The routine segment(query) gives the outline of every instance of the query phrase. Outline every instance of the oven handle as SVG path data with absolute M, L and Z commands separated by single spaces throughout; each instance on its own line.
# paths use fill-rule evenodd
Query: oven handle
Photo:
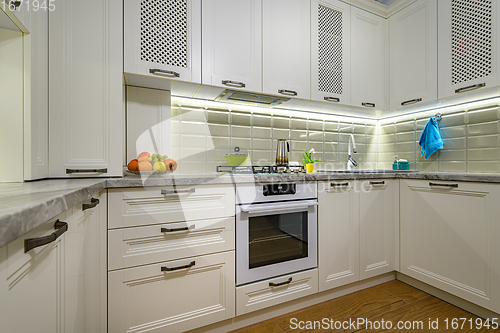
M 258 207 L 241 207 L 241 212 L 252 214 L 266 213 L 273 212 L 290 210 L 294 210 L 307 209 L 312 206 L 316 206 L 319 204 L 316 202 L 310 202 L 312 203 L 302 204 L 288 204 L 284 207 L 283 204 L 278 205 L 280 206 L 273 205 L 273 207 L 267 207 L 267 209 L 263 209 Z

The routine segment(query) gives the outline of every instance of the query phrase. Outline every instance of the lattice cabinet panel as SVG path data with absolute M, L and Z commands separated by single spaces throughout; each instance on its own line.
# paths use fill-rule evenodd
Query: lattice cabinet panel
M 125 73 L 130 74 L 136 74 L 199 83 L 201 82 L 201 0 L 167 0 L 163 1 L 151 0 L 125 0 L 125 6 L 124 10 L 125 16 L 124 28 L 125 36 Z M 134 84 L 135 77 L 128 75 L 129 84 Z

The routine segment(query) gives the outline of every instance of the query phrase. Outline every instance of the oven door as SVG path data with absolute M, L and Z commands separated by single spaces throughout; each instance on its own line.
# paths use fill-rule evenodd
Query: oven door
M 317 200 L 305 200 L 303 201 L 290 201 L 236 206 L 236 280 L 238 286 L 248 283 L 278 276 L 317 267 Z

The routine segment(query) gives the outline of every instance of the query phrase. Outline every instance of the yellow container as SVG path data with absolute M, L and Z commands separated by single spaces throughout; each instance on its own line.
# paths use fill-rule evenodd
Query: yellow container
M 313 173 L 314 165 L 314 163 L 306 163 L 306 172 L 309 173 Z

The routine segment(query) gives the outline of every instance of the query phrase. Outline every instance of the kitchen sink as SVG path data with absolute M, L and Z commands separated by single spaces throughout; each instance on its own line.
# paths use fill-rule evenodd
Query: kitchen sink
M 404 173 L 419 172 L 416 170 L 395 170 L 387 169 L 389 170 L 379 169 L 366 169 L 364 170 L 360 169 L 356 169 L 354 170 L 317 170 L 316 173 L 326 173 L 333 174 L 337 173 L 341 174 L 352 173 L 358 173 L 356 174 L 362 173 L 371 174 L 375 173 L 379 174 L 390 173 Z

